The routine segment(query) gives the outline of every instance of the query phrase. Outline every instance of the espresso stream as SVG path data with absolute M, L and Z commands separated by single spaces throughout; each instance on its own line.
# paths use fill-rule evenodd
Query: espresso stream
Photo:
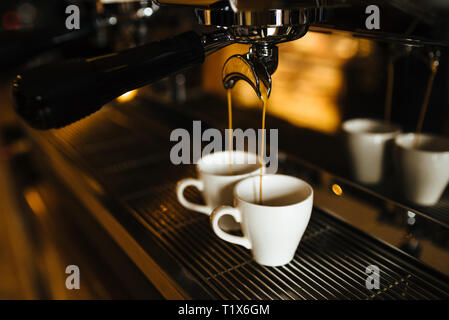
M 229 174 L 233 175 L 232 174 L 232 155 L 233 149 L 232 130 L 232 101 L 231 90 L 233 89 L 227 89 L 227 93 L 228 111 L 228 128 L 229 152 Z
M 263 90 L 262 93 L 263 110 L 262 113 L 262 133 L 260 157 L 260 173 L 259 194 L 259 204 L 263 204 L 262 195 L 262 187 L 263 167 L 263 157 L 264 153 L 265 137 L 265 122 L 266 112 L 268 101 L 268 96 L 266 90 Z
M 261 95 L 262 95 L 261 99 L 263 104 L 262 117 L 262 129 L 261 148 L 259 158 L 260 177 L 259 190 L 259 204 L 263 204 L 262 195 L 262 189 L 263 167 L 263 159 L 265 140 L 265 125 L 266 111 L 268 103 L 268 98 L 267 89 L 262 86 Z M 232 165 L 232 154 L 233 150 L 232 131 L 233 128 L 232 123 L 232 89 L 227 89 L 227 94 L 228 116 L 228 133 L 229 147 L 228 145 L 229 151 L 229 174 L 233 174 Z

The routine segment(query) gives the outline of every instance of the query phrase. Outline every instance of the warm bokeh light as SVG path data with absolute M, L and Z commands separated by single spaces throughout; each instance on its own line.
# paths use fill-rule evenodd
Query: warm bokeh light
M 335 195 L 340 196 L 343 194 L 343 190 L 342 189 L 338 184 L 333 184 L 332 186 L 332 190 Z
M 24 197 L 28 205 L 34 213 L 38 216 L 43 216 L 47 210 L 45 205 L 38 191 L 33 188 L 28 188 L 24 190 Z
M 337 131 L 341 122 L 341 112 L 338 105 L 339 96 L 344 87 L 344 73 L 343 69 L 348 60 L 356 56 L 368 56 L 372 51 L 372 41 L 357 39 L 341 34 L 325 34 L 309 32 L 301 39 L 279 45 L 279 66 L 272 78 L 272 92 L 269 100 L 268 113 L 288 121 L 295 125 L 327 133 L 333 133 Z M 205 64 L 203 88 L 207 91 L 224 95 L 225 91 L 221 82 L 221 68 L 228 57 L 234 54 L 248 52 L 248 45 L 232 45 L 208 57 Z M 248 108 L 261 107 L 261 102 L 248 84 L 240 82 L 235 87 L 232 93 L 237 105 Z
M 118 102 L 123 103 L 130 101 L 136 97 L 138 92 L 138 90 L 132 90 L 118 97 L 117 100 Z

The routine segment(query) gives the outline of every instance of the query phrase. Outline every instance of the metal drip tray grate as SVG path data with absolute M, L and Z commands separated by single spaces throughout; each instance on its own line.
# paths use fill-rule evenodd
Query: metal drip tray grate
M 210 228 L 207 216 L 184 209 L 178 202 L 175 195 L 175 185 L 168 181 L 174 181 L 187 174 L 186 169 L 167 165 L 167 161 L 159 159 L 168 153 L 156 134 L 151 134 L 151 139 L 111 122 L 104 115 L 114 110 L 104 109 L 103 113 L 98 113 L 80 122 L 60 130 L 49 132 L 45 135 L 53 144 L 79 163 L 81 168 L 88 169 L 110 193 L 111 202 L 121 201 L 129 212 L 120 207 L 120 215 L 114 216 L 128 225 L 137 222 L 139 232 L 154 236 L 138 238 L 144 244 L 153 244 L 156 238 L 156 251 L 162 255 L 166 252 L 174 259 L 166 259 L 175 266 L 167 272 L 167 276 L 192 278 L 211 298 L 222 299 L 428 299 L 449 298 L 449 279 L 435 270 L 326 213 L 314 207 L 311 220 L 293 261 L 286 266 L 274 268 L 261 266 L 253 261 L 249 251 L 241 247 L 227 243 L 217 238 Z M 367 275 L 365 271 L 368 265 L 376 265 L 380 270 L 380 289 L 376 291 L 368 290 L 365 286 Z M 188 188 L 185 195 L 200 202 L 200 195 Z M 437 211 L 442 216 L 448 203 L 442 202 Z M 159 262 L 166 267 L 168 262 L 160 257 Z M 313 170 L 309 170 L 312 178 L 318 173 Z M 195 297 L 194 288 L 187 293 Z M 299 167 L 293 166 L 293 176 Z M 162 247 L 164 252 L 158 251 Z
M 137 198 L 126 200 L 126 205 L 144 220 L 146 225 L 158 239 L 160 243 L 175 259 L 192 273 L 213 298 L 232 299 L 430 299 L 449 298 L 449 280 L 427 268 L 419 262 L 378 241 L 320 210 L 314 209 L 311 220 L 293 261 L 288 265 L 274 268 L 261 266 L 252 260 L 249 251 L 239 246 L 233 245 L 218 239 L 211 230 L 207 216 L 186 210 L 177 201 L 172 183 L 151 191 L 148 196 L 142 195 Z M 364 272 L 369 265 L 377 265 L 380 270 L 380 289 L 376 291 L 368 290 L 364 284 L 368 275 Z M 199 195 L 188 188 L 185 195 L 199 201 Z

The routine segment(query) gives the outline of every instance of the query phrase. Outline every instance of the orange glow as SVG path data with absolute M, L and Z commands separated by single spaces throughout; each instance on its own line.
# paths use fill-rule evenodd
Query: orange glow
M 331 134 L 337 132 L 341 123 L 341 110 L 338 104 L 339 97 L 344 87 L 344 67 L 348 60 L 358 56 L 366 56 L 372 53 L 373 46 L 371 41 L 353 38 L 342 34 L 325 34 L 309 32 L 302 38 L 295 41 L 279 44 L 279 67 L 272 77 L 272 91 L 269 101 L 270 105 L 267 112 L 298 126 Z M 203 90 L 225 96 L 225 91 L 221 82 L 221 68 L 228 57 L 234 54 L 247 52 L 249 47 L 245 45 L 232 45 L 217 52 L 207 58 L 203 70 L 204 74 Z M 260 108 L 260 101 L 249 85 L 239 81 L 232 92 L 236 107 Z
M 359 43 L 353 39 L 349 38 L 343 38 L 336 42 L 335 47 L 336 52 L 339 58 L 344 59 L 349 59 L 353 57 L 357 54 Z
M 47 209 L 38 191 L 33 188 L 26 188 L 24 192 L 24 196 L 26 201 L 28 205 L 34 213 L 38 216 L 43 216 L 47 210 Z
M 136 97 L 138 92 L 138 90 L 132 90 L 118 97 L 117 100 L 118 102 L 123 103 L 130 101 Z
M 365 39 L 359 39 L 359 55 L 363 57 L 369 56 L 372 53 L 373 49 L 373 45 L 372 41 Z
M 338 184 L 333 184 L 332 186 L 332 190 L 335 195 L 340 196 L 343 194 L 343 190 L 342 189 Z
M 14 154 L 22 154 L 27 152 L 30 151 L 31 147 L 31 143 L 26 140 L 23 139 L 18 141 L 13 145 Z
M 105 193 L 103 188 L 98 181 L 86 174 L 82 174 L 83 178 L 90 188 L 98 194 L 102 195 L 106 194 Z

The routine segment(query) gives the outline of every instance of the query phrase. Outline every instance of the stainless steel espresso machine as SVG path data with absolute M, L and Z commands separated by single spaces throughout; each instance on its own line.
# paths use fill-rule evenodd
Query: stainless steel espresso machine
M 276 44 L 296 40 L 304 36 L 308 30 L 347 30 L 357 36 L 363 36 L 401 43 L 411 46 L 447 46 L 447 9 L 443 2 L 428 3 L 419 1 L 413 5 L 400 1 L 380 1 L 378 8 L 384 6 L 391 17 L 383 28 L 367 30 L 365 9 L 370 5 L 364 1 L 312 1 L 249 1 L 206 1 L 192 2 L 160 1 L 161 4 L 194 6 L 198 23 L 216 30 L 199 35 L 190 31 L 171 39 L 145 45 L 122 52 L 95 58 L 72 60 L 28 71 L 19 75 L 14 84 L 14 92 L 16 103 L 16 111 L 32 126 L 42 129 L 56 128 L 72 123 L 97 110 L 106 103 L 129 91 L 158 80 L 183 69 L 202 63 L 206 56 L 232 43 L 240 43 L 252 45 L 247 57 L 258 80 L 270 82 L 270 75 L 276 71 L 278 55 Z
M 146 1 L 144 5 L 161 16 L 166 12 L 180 10 L 179 20 L 189 11 L 196 23 L 195 29 L 170 38 L 137 45 L 125 50 L 94 57 L 63 60 L 20 71 L 13 83 L 14 110 L 23 121 L 22 128 L 31 146 L 26 156 L 42 177 L 25 188 L 24 198 L 31 210 L 43 210 L 30 195 L 42 193 L 44 200 L 68 198 L 79 209 L 65 211 L 66 216 L 48 206 L 49 215 L 56 221 L 67 220 L 79 225 L 87 239 L 109 257 L 108 264 L 118 260 L 132 281 L 127 281 L 127 290 L 133 291 L 132 283 L 146 281 L 151 289 L 139 287 L 133 295 L 148 297 L 141 292 L 156 292 L 153 297 L 197 299 L 447 299 L 449 295 L 449 195 L 447 190 L 436 205 L 426 207 L 410 203 L 396 194 L 395 177 L 387 176 L 380 184 L 368 185 L 354 180 L 348 172 L 339 133 L 331 137 L 309 132 L 273 117 L 271 126 L 280 128 L 279 171 L 302 178 L 312 185 L 315 195 L 312 218 L 294 260 L 286 266 L 271 268 L 256 264 L 247 250 L 221 241 L 211 232 L 208 217 L 187 210 L 179 204 L 173 191 L 178 178 L 195 174 L 191 168 L 171 164 L 169 160 L 170 132 L 176 128 L 191 128 L 193 120 L 201 120 L 208 126 L 223 129 L 225 101 L 211 95 L 199 95 L 180 104 L 162 102 L 156 98 L 161 79 L 175 79 L 170 90 L 179 90 L 179 76 L 192 70 L 199 74 L 204 61 L 231 45 L 244 45 L 246 52 L 233 55 L 217 68 L 221 70 L 220 83 L 222 90 L 232 88 L 241 80 L 247 83 L 259 98 L 265 88 L 269 97 L 276 89 L 274 78 L 282 60 L 283 44 L 295 41 L 299 47 L 303 37 L 313 33 L 374 41 L 384 48 L 382 62 L 399 61 L 403 57 L 415 57 L 426 66 L 439 63 L 439 81 L 448 84 L 449 4 L 444 0 L 246 0 L 160 0 L 153 3 Z M 233 114 L 240 127 L 259 127 L 259 114 L 247 109 L 237 110 Z M 370 266 L 377 266 L 382 272 L 381 288 L 377 290 L 367 289 L 365 281 Z M 134 100 L 119 102 L 118 98 L 143 87 L 143 94 Z M 126 3 L 140 3 L 144 1 L 103 1 L 95 1 L 105 7 Z M 448 100 L 446 96 L 437 112 L 447 116 Z M 189 199 L 203 201 L 197 192 L 187 190 Z M 150 33 L 159 27 L 156 23 L 146 29 Z M 241 68 L 233 68 L 232 59 L 237 59 Z M 211 106 L 223 104 L 222 112 Z M 365 108 L 361 105 L 357 112 L 363 114 Z

